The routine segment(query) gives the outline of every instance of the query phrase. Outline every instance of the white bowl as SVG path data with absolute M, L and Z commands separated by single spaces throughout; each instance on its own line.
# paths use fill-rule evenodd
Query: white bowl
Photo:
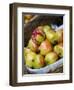
M 63 64 L 63 58 L 59 60 L 52 64 L 51 64 L 39 69 L 32 69 L 28 67 L 25 68 L 27 68 L 28 72 L 36 74 L 49 73 L 47 72 L 53 71 L 58 68 L 62 66 Z

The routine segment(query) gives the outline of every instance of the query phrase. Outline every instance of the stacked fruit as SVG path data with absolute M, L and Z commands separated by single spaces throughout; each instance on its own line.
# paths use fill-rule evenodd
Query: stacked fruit
M 25 47 L 24 48 L 24 54 L 25 62 L 26 66 L 31 68 L 34 69 L 38 69 L 43 67 L 47 65 L 49 65 L 55 63 L 58 59 L 63 57 L 63 29 L 56 31 L 52 30 L 52 28 L 50 26 L 46 25 L 42 26 L 39 26 L 34 30 L 30 39 L 27 46 Z

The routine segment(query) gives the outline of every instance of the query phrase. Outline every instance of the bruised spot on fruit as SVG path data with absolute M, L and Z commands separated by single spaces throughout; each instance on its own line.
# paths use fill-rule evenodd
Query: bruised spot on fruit
M 56 39 L 53 44 L 53 46 L 57 44 L 57 43 Z
M 34 62 L 34 59 L 32 59 L 32 62 Z

